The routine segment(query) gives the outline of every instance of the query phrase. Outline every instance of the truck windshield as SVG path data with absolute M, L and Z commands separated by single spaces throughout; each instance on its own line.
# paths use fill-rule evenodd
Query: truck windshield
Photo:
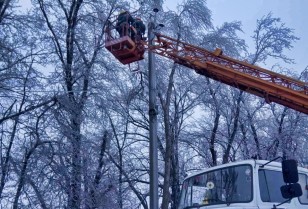
M 203 206 L 211 205 L 216 204 L 227 204 L 244 202 L 248 202 L 252 201 L 253 194 L 252 175 L 252 169 L 250 165 L 239 165 L 237 166 L 227 167 L 219 169 L 193 176 L 185 180 L 183 184 L 179 209 L 192 208 L 199 208 Z

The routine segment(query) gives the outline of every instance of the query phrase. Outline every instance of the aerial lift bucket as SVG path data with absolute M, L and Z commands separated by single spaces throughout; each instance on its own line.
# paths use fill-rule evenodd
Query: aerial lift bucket
M 134 39 L 134 40 L 128 35 L 126 35 L 119 37 L 119 34 L 114 30 L 115 28 L 112 24 L 110 21 L 106 28 L 105 33 L 105 48 L 113 54 L 115 58 L 116 58 L 123 64 L 130 64 L 130 63 L 144 59 L 144 55 L 145 49 L 144 45 L 143 40 L 139 39 Z M 128 32 L 125 33 L 128 34 Z
M 105 42 L 105 48 L 109 51 L 123 64 L 127 64 L 144 59 L 144 56 L 143 56 L 145 49 L 144 50 L 144 45 L 140 42 L 135 42 L 128 36 L 124 36 L 116 39 L 111 39 Z

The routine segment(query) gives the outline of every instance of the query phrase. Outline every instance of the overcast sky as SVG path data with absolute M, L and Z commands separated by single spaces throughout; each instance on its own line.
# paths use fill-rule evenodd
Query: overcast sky
M 241 21 L 244 34 L 238 34 L 243 38 L 250 47 L 250 51 L 254 51 L 251 44 L 253 32 L 256 27 L 256 21 L 270 12 L 272 12 L 274 17 L 279 17 L 288 27 L 293 28 L 296 36 L 300 38 L 294 45 L 294 48 L 286 53 L 287 56 L 295 60 L 295 64 L 291 65 L 275 60 L 270 60 L 265 64 L 260 66 L 270 69 L 276 62 L 281 66 L 301 72 L 308 66 L 308 0 L 207 0 L 207 4 L 212 13 L 213 23 L 218 26 L 225 22 L 237 21 Z M 184 0 L 164 0 L 166 9 L 176 10 L 176 6 Z M 23 0 L 25 5 L 30 1 L 31 0 Z
M 251 37 L 256 26 L 256 20 L 272 11 L 274 17 L 280 17 L 283 23 L 284 21 L 288 27 L 293 28 L 296 36 L 301 39 L 295 43 L 293 49 L 287 53 L 288 57 L 293 58 L 297 64 L 289 65 L 282 62 L 274 61 L 270 61 L 267 65 L 261 67 L 271 68 L 272 64 L 278 63 L 282 66 L 293 69 L 299 72 L 303 71 L 308 64 L 308 0 L 207 0 L 207 6 L 212 12 L 213 23 L 217 26 L 221 25 L 223 22 L 240 21 L 242 22 L 243 30 L 246 33 L 241 35 L 249 45 L 251 41 Z M 176 4 L 182 2 L 182 0 L 165 0 L 165 4 L 167 8 L 174 10 L 176 9 Z

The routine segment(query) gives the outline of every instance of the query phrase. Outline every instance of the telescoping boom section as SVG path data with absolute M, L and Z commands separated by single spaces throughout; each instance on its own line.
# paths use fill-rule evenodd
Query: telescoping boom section
M 221 49 L 217 49 L 213 52 L 172 38 L 155 32 L 157 38 L 154 45 L 150 46 L 143 40 L 137 41 L 132 40 L 128 35 L 120 38 L 113 37 L 110 30 L 106 30 L 106 35 L 105 46 L 122 64 L 127 64 L 144 59 L 143 55 L 146 48 L 157 54 L 168 58 L 179 64 L 195 70 L 197 73 L 237 88 L 244 91 L 258 96 L 264 98 L 267 103 L 274 102 L 303 113 L 308 114 L 308 83 L 303 82 L 262 68 L 250 64 L 246 62 L 237 60 L 224 55 Z
M 152 46 L 148 49 L 155 53 L 173 60 L 177 63 L 185 66 L 189 68 L 194 69 L 197 73 L 237 88 L 249 93 L 256 95 L 265 99 L 267 103 L 274 102 L 280 104 L 306 114 L 308 114 L 308 83 L 302 82 L 297 80 L 268 70 L 252 65 L 248 63 L 231 58 L 222 54 L 222 49 L 217 49 L 213 52 L 204 49 L 190 44 L 185 43 L 161 34 L 156 33 L 157 38 L 156 45 Z

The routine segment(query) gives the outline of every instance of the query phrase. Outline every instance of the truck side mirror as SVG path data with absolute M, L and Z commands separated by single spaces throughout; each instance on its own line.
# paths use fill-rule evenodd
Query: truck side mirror
M 287 199 L 291 199 L 293 198 L 302 196 L 302 191 L 301 187 L 299 183 L 295 183 L 293 184 L 292 184 L 281 186 L 281 193 L 283 197 L 283 198 Z
M 291 159 L 287 160 L 283 160 L 282 163 L 282 170 L 284 182 L 287 184 L 285 185 L 280 187 L 281 193 L 283 198 L 287 199 L 287 200 L 277 205 L 275 205 L 274 204 L 273 209 L 277 209 L 277 206 L 281 205 L 289 201 L 293 198 L 302 196 L 303 192 L 302 191 L 301 185 L 298 183 L 299 178 L 297 166 L 297 162 L 294 160 Z
M 282 168 L 283 178 L 285 183 L 297 183 L 299 179 L 298 175 L 297 162 L 294 160 L 290 159 L 288 160 L 283 160 L 282 163 Z

